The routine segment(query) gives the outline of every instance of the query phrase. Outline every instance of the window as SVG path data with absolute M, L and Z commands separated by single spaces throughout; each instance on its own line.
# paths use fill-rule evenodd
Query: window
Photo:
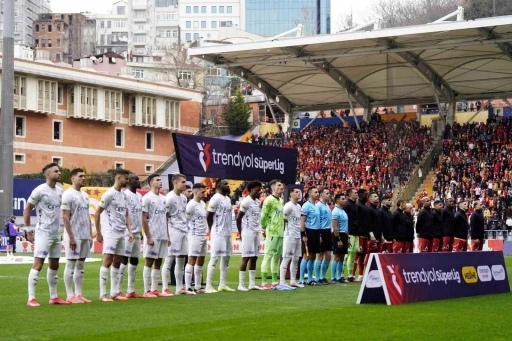
M 41 30 L 42 32 L 46 32 L 46 25 L 44 24 L 41 25 Z
M 224 6 L 219 6 L 219 13 L 224 13 Z
M 52 156 L 52 162 L 57 164 L 59 167 L 63 167 L 63 158 L 59 156 Z
M 212 6 L 211 9 L 212 14 L 213 13 L 217 13 L 217 6 Z
M 156 102 L 157 102 L 155 98 L 152 98 L 143 96 L 141 97 L 142 103 L 142 125 L 145 125 L 152 126 L 156 125 Z
M 105 26 L 105 22 L 104 21 L 100 21 L 100 28 L 104 28 Z
M 39 24 L 36 24 L 35 26 L 36 32 L 39 32 L 40 31 L 40 27 Z
M 199 13 L 199 6 L 194 6 L 193 8 L 193 12 L 196 14 Z
M 144 70 L 142 69 L 135 69 L 132 71 L 132 75 L 137 79 L 144 79 Z
M 186 28 L 191 28 L 191 21 L 186 21 Z
M 146 174 L 150 174 L 154 173 L 154 165 L 148 164 L 145 165 L 145 170 Z
M 191 6 L 186 6 L 186 13 L 189 14 L 191 13 Z
M 17 95 L 25 96 L 26 86 L 26 79 L 25 77 L 15 76 L 14 79 L 14 93 L 15 97 Z
M 40 45 L 39 39 L 35 39 L 35 47 L 39 47 L 39 43 Z
M 178 31 L 176 30 L 172 30 L 172 38 L 177 38 L 178 36 Z
M 58 91 L 57 100 L 58 104 L 63 104 L 63 86 L 61 85 L 58 86 Z M 60 58 L 60 54 L 57 54 L 58 58 L 59 60 Z
M 15 136 L 18 137 L 26 137 L 26 120 L 25 116 L 15 116 Z
M 217 28 L 217 21 L 212 21 L 211 24 L 211 28 Z
M 111 28 L 111 21 L 107 21 L 107 28 Z
M 49 24 L 48 27 L 48 32 L 52 32 L 52 25 Z
M 124 148 L 124 129 L 122 128 L 116 128 L 115 131 L 115 147 L 118 148 Z
M 227 21 L 227 27 L 232 27 L 233 25 L 232 26 L 232 21 Z
M 124 168 L 124 162 L 117 162 L 117 160 L 114 164 L 114 167 L 115 169 Z
M 14 32 L 17 33 L 19 32 L 19 27 L 18 23 L 15 23 L 14 26 Z
M 121 121 L 123 104 L 122 106 L 122 93 L 120 92 L 109 90 L 105 90 L 105 105 L 104 103 L 105 111 L 104 109 L 105 115 L 105 119 L 110 121 L 119 122 Z
M 63 142 L 63 122 L 59 120 L 53 120 L 52 142 L 53 141 Z
M 181 80 L 191 80 L 192 78 L 192 72 L 190 71 L 178 71 L 178 78 Z
M 52 41 L 50 38 L 48 41 L 48 48 L 51 48 L 52 46 Z
M 17 17 L 19 16 L 19 8 L 16 7 L 14 12 L 14 16 Z
M 165 127 L 171 129 L 179 129 L 179 102 L 175 101 L 166 101 L 165 122 Z
M 134 42 L 138 43 L 142 43 L 146 42 L 146 36 L 144 35 L 134 35 L 134 39 L 133 37 Z
M 25 153 L 14 153 L 14 163 L 20 163 L 24 164 L 25 162 Z
M 81 116 L 85 118 L 97 118 L 97 99 L 98 97 L 96 88 L 81 86 L 80 89 L 80 104 Z
M 56 47 L 61 47 L 61 39 L 57 39 L 56 42 Z
M 160 62 L 162 61 L 162 57 L 160 56 L 157 57 L 156 55 L 154 58 L 153 56 L 153 62 Z
M 191 33 L 186 33 L 186 41 L 191 41 Z
M 207 10 L 206 6 L 201 6 L 201 13 L 205 14 L 206 12 L 207 14 Z
M 194 26 L 193 24 L 194 28 L 199 28 L 199 22 L 198 21 L 194 21 Z
M 51 81 L 42 80 L 38 80 L 38 111 L 47 113 L 51 113 L 55 114 L 57 109 L 57 82 Z
M 194 34 L 193 37 L 194 35 L 194 40 L 199 40 L 199 33 L 194 33 Z
M 232 6 L 227 6 L 227 13 L 232 13 Z
M 153 151 L 154 149 L 154 133 L 152 132 L 146 132 L 146 151 Z
M 41 39 L 41 46 L 42 48 L 46 48 L 46 44 L 47 40 L 45 39 Z
M 59 33 L 61 30 L 61 24 L 57 24 L 56 28 Z
M 124 16 L 126 11 L 124 10 L 126 10 L 125 6 L 118 6 L 117 9 L 117 15 L 122 15 Z
M 201 28 L 206 28 L 206 21 L 201 21 Z

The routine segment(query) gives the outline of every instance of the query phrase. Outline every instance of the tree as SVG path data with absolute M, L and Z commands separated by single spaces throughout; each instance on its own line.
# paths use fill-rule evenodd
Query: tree
M 247 132 L 251 128 L 251 124 L 249 120 L 251 114 L 251 110 L 246 102 L 241 90 L 237 89 L 234 97 L 230 98 L 227 103 L 224 107 L 223 114 L 223 118 L 226 123 L 228 127 L 229 133 L 232 135 L 241 135 Z
M 465 0 L 464 3 L 465 11 L 465 15 L 466 19 L 475 19 L 488 17 L 508 15 L 512 15 L 512 1 L 508 0 Z
M 374 11 L 381 19 L 381 27 L 385 28 L 403 26 L 418 25 L 430 23 L 441 18 L 450 13 L 455 11 L 466 0 L 380 0 L 375 3 Z

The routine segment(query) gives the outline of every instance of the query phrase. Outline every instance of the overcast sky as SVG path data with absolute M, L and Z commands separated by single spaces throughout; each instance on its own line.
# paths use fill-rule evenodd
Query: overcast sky
M 86 12 L 99 13 L 106 13 L 110 10 L 113 0 L 51 0 L 51 4 L 53 12 L 60 13 Z M 337 24 L 344 13 L 348 14 L 353 8 L 354 17 L 359 19 L 355 21 L 364 21 L 365 13 L 368 13 L 367 9 L 374 0 L 331 0 L 332 6 L 333 32 L 337 32 Z

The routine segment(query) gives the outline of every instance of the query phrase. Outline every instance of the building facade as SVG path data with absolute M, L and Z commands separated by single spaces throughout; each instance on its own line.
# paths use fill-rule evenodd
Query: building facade
M 245 12 L 244 5 L 244 0 L 181 0 L 179 6 L 179 20 L 181 40 L 184 42 L 196 41 L 201 38 L 211 40 L 215 40 L 219 39 L 219 28 L 228 27 L 234 27 L 245 30 L 244 19 Z
M 15 63 L 14 112 L 14 174 L 38 173 L 46 163 L 55 162 L 66 168 L 83 167 L 92 172 L 101 171 L 119 167 L 127 168 L 143 177 L 151 173 L 174 153 L 171 132 L 195 133 L 199 128 L 202 96 L 200 92 L 76 69 L 50 64 L 16 59 Z
M 21 43 L 19 44 L 35 47 L 33 35 L 33 22 L 38 19 L 39 14 L 51 13 L 50 0 L 16 0 L 14 4 L 14 37 L 15 43 Z M 0 23 L 0 37 L 3 37 L 3 1 L 1 2 Z
M 88 19 L 85 15 L 77 13 L 67 14 L 57 14 L 41 14 L 38 19 L 34 21 L 33 32 L 35 46 L 39 50 L 46 50 L 50 52 L 50 60 L 55 63 L 64 62 L 71 64 L 73 59 L 89 55 L 94 54 L 96 49 L 95 33 L 96 27 L 95 19 Z
M 304 35 L 330 34 L 331 8 L 331 0 L 276 0 L 272 1 L 250 0 L 240 0 L 245 2 L 245 30 L 250 33 L 266 37 L 271 37 L 287 31 L 294 28 L 299 24 L 304 24 Z
M 129 33 L 130 28 L 128 24 L 128 9 L 129 5 L 127 1 L 122 0 L 114 3 L 109 14 L 94 15 L 90 15 L 91 18 L 96 19 L 96 54 L 101 54 L 109 52 L 113 52 L 121 54 L 125 53 L 127 57 Z

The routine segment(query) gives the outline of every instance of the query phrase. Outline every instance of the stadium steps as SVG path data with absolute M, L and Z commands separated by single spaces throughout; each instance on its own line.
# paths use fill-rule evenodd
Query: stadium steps
M 435 176 L 435 172 L 433 169 L 427 176 L 424 181 L 419 188 L 415 193 L 413 199 L 412 203 L 413 202 L 415 205 L 420 198 L 422 192 L 425 191 L 429 197 L 433 197 L 433 181 Z

